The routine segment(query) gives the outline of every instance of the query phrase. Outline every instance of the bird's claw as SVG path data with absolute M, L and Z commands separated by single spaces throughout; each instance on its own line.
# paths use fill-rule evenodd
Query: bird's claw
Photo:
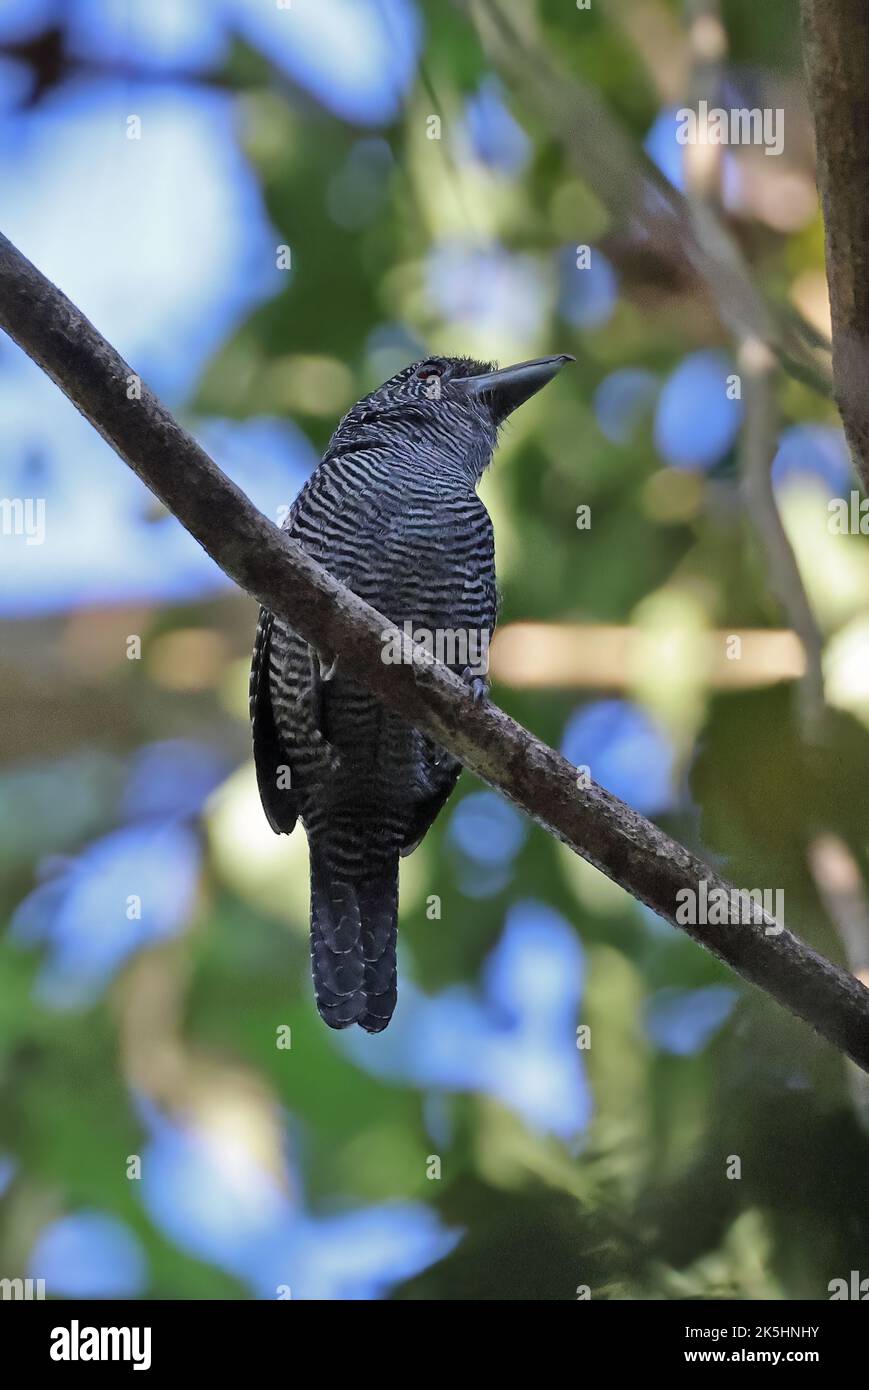
M 469 667 L 465 667 L 462 673 L 462 679 L 469 687 L 475 704 L 480 704 L 487 698 L 488 688 L 488 681 Z

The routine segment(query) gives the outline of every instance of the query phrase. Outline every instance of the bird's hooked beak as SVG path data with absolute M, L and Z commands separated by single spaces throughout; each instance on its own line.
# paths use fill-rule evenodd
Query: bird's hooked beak
M 453 384 L 473 396 L 485 399 L 490 406 L 496 423 L 500 424 L 506 417 L 549 382 L 567 362 L 573 362 L 575 358 L 567 353 L 532 360 L 479 375 L 456 379 Z

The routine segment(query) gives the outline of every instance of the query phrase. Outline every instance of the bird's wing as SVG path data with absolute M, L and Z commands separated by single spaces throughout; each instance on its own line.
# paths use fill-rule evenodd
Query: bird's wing
M 280 773 L 287 765 L 275 724 L 270 689 L 270 658 L 273 616 L 269 610 L 261 608 L 257 630 L 250 677 L 250 711 L 257 782 L 263 807 L 274 833 L 290 833 L 294 828 L 298 813 L 297 799 L 290 786 L 281 784 L 291 780 L 290 775 Z
M 304 782 L 314 763 L 321 781 L 337 764 L 337 756 L 324 735 L 324 705 L 319 656 L 301 637 L 264 607 L 260 612 L 250 677 L 250 710 L 257 781 L 266 817 L 276 833 L 291 833 L 302 808 Z M 305 484 L 292 505 L 281 529 L 299 540 L 298 519 L 309 497 L 316 496 L 319 480 L 316 472 Z M 321 562 L 329 557 L 314 554 Z

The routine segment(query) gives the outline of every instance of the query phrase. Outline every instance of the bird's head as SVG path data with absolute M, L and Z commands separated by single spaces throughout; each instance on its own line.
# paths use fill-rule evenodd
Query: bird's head
M 442 467 L 451 463 L 478 478 L 490 461 L 500 424 L 518 407 L 548 383 L 572 357 L 564 354 L 536 359 L 499 369 L 494 364 L 463 357 L 431 357 L 409 365 L 361 400 L 347 413 L 332 441 L 333 446 L 365 447 L 368 443 L 415 445 L 420 453 Z

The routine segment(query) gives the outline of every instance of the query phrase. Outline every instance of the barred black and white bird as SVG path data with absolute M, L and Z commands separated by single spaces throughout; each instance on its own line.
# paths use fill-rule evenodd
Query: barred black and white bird
M 290 833 L 300 817 L 309 840 L 311 887 L 311 960 L 318 1011 L 330 1027 L 341 1028 L 357 1023 L 370 1033 L 384 1029 L 393 1015 L 397 990 L 396 950 L 399 858 L 416 848 L 452 791 L 462 768 L 455 758 L 380 704 L 341 667 L 341 658 L 319 653 L 265 608 L 260 615 L 251 674 L 250 703 L 256 771 L 263 808 L 275 833 Z M 436 357 L 408 366 L 351 408 L 339 425 L 322 460 L 293 505 L 283 527 L 336 578 L 398 626 L 461 637 L 480 654 L 487 650 L 497 605 L 492 524 L 475 490 L 493 455 L 498 429 L 510 413 L 556 375 L 569 357 L 561 354 L 502 369 L 466 358 Z M 484 674 L 469 664 L 460 640 L 447 663 L 484 693 Z

